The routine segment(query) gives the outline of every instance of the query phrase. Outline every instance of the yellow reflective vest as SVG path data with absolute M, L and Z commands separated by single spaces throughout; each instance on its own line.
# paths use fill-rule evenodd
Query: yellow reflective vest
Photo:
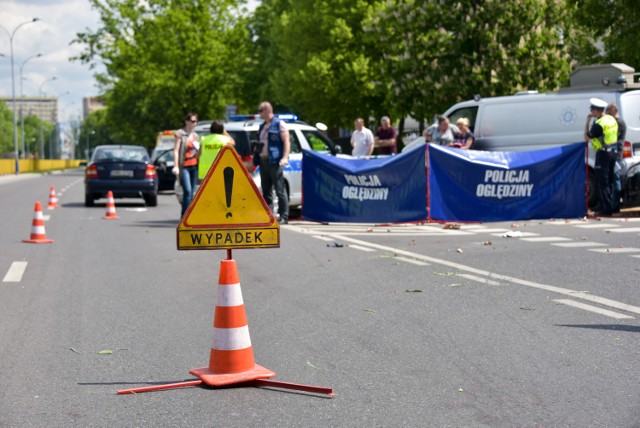
M 601 126 L 603 130 L 603 136 L 598 138 L 593 138 L 591 141 L 592 146 L 596 151 L 601 149 L 603 146 L 601 139 L 604 138 L 604 144 L 609 145 L 613 144 L 617 142 L 618 125 L 617 122 L 613 116 L 606 114 L 604 114 L 594 122 Z
M 229 144 L 231 140 L 228 136 L 221 134 L 211 134 L 201 138 L 201 152 L 198 167 L 198 178 L 203 179 L 214 162 L 219 152 L 224 145 Z

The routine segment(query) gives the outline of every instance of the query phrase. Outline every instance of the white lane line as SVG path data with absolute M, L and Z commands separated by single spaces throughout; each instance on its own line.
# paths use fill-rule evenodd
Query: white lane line
M 636 233 L 640 232 L 640 227 L 636 227 L 632 228 L 625 228 L 613 229 L 609 229 L 605 230 L 608 232 L 615 233 Z
M 3 282 L 20 282 L 26 269 L 28 262 L 24 261 L 17 261 L 12 263 L 3 280 Z
M 336 234 L 331 236 L 336 240 L 346 241 L 388 252 L 401 255 L 431 263 L 450 267 L 456 269 L 495 279 L 509 282 L 520 285 L 543 290 L 576 298 L 590 301 L 601 305 L 619 309 L 629 312 L 640 314 L 640 307 L 630 305 L 609 299 L 589 294 L 588 292 L 574 290 L 538 283 L 479 269 L 468 266 L 447 260 L 431 257 L 397 248 L 390 247 L 363 241 L 343 235 Z
M 622 314 L 604 309 L 582 303 L 578 302 L 568 299 L 554 299 L 553 301 L 561 304 L 585 310 L 603 315 L 617 319 L 634 319 L 634 317 Z
M 503 284 L 496 281 L 484 278 L 469 274 L 457 274 L 457 276 L 463 277 L 475 281 L 483 283 L 490 285 L 498 286 Z
M 515 230 L 509 232 L 516 233 L 517 233 L 517 236 L 512 236 L 510 237 L 517 238 L 523 238 L 534 237 L 539 236 L 539 234 L 530 232 L 523 232 Z M 491 235 L 494 235 L 492 236 L 502 237 L 505 235 L 500 233 L 496 233 Z
M 610 248 L 603 249 L 605 248 L 589 249 L 589 251 L 590 251 L 602 253 L 635 253 L 640 252 L 640 248 L 627 247 L 623 248 L 614 247 L 610 247 Z
M 478 230 L 477 230 L 473 232 L 484 233 L 504 233 L 509 231 L 512 229 L 508 229 L 492 228 L 494 229 L 486 228 L 488 229 Z
M 551 242 L 566 241 L 570 240 L 570 238 L 562 237 L 555 237 L 551 236 L 549 237 L 536 237 L 522 238 L 523 241 L 534 242 Z
M 395 256 L 394 259 L 398 259 L 397 260 L 406 262 L 412 264 L 420 266 L 425 266 L 429 264 L 425 262 L 413 259 L 400 256 Z
M 353 248 L 361 251 L 370 252 L 375 252 L 375 250 L 370 248 L 357 245 L 353 244 L 349 244 L 348 246 L 349 248 Z
M 561 247 L 570 248 L 594 247 L 599 246 L 605 246 L 609 244 L 585 241 L 578 241 L 580 242 L 560 243 L 555 243 L 551 245 L 553 245 Z
M 334 241 L 334 239 L 332 238 L 327 237 L 318 235 L 310 235 L 313 237 L 317 239 L 323 240 L 326 241 Z
M 599 229 L 597 228 L 604 229 L 614 227 L 619 227 L 618 225 L 614 225 L 606 223 L 595 223 L 597 224 L 592 224 L 580 225 L 576 226 L 577 228 L 594 229 Z

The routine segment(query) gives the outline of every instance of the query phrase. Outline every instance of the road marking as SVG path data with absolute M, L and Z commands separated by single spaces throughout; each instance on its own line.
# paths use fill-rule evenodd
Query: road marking
M 314 238 L 326 241 L 334 241 L 334 239 L 328 237 L 317 235 L 312 235 Z
M 609 244 L 585 241 L 579 241 L 581 242 L 559 243 L 554 243 L 551 245 L 568 248 L 594 247 L 597 246 L 605 246 Z
M 578 302 L 568 299 L 554 299 L 553 301 L 561 304 L 574 307 L 596 313 L 617 319 L 634 319 L 634 317 L 622 314 L 604 309 L 582 303 Z
M 457 274 L 457 276 L 463 277 L 475 281 L 483 283 L 490 285 L 498 286 L 502 285 L 501 283 L 488 279 L 469 274 Z
M 597 224 L 592 224 L 580 225 L 576 226 L 577 228 L 592 229 L 598 229 L 598 228 L 602 229 L 614 227 L 619 227 L 618 225 L 614 225 L 606 223 L 595 223 Z
M 420 266 L 425 266 L 429 264 L 425 262 L 413 259 L 400 256 L 395 256 L 394 259 L 395 259 L 406 262 L 412 264 Z
M 640 248 L 627 247 L 623 248 L 613 247 L 602 249 L 604 248 L 590 249 L 588 250 L 590 251 L 602 253 L 635 253 L 640 252 Z
M 640 232 L 640 227 L 636 227 L 632 228 L 627 228 L 613 229 L 609 229 L 605 230 L 608 232 L 615 233 L 636 233 Z M 617 227 L 619 226 L 614 226 Z
M 352 248 L 367 252 L 375 252 L 375 250 L 367 247 L 363 247 L 358 245 L 352 244 L 348 245 L 349 248 Z
M 517 236 L 507 236 L 510 238 L 523 238 L 534 237 L 539 236 L 539 234 L 530 232 L 523 232 L 515 230 L 507 232 L 517 233 Z M 496 233 L 491 235 L 501 237 L 508 237 L 503 235 L 506 235 L 501 233 L 500 233 Z
M 530 242 L 549 242 L 566 241 L 570 240 L 570 238 L 562 237 L 530 237 L 528 238 L 522 238 L 522 240 Z
M 3 280 L 3 282 L 20 282 L 25 271 L 27 266 L 28 262 L 22 261 L 17 261 L 12 263 Z
M 520 285 L 543 290 L 584 300 L 633 313 L 640 314 L 640 307 L 630 305 L 620 302 L 590 294 L 587 292 L 568 289 L 534 282 L 475 268 L 447 260 L 431 257 L 397 248 L 371 243 L 346 236 L 337 234 L 332 234 L 331 236 L 336 240 L 346 241 L 388 252 L 395 254 L 402 255 L 429 263 L 442 265 L 494 279 L 505 281 Z

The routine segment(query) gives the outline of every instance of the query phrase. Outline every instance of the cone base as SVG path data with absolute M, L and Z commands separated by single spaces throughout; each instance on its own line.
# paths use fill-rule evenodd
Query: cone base
M 116 215 L 111 215 L 113 216 L 104 216 L 101 218 L 106 219 L 118 219 L 120 218 Z
M 47 243 L 52 243 L 55 241 L 48 239 L 27 239 L 29 240 L 24 240 L 21 242 L 28 243 L 44 244 Z
M 57 205 L 49 206 L 48 204 L 47 208 L 48 210 L 52 210 L 56 208 L 58 208 L 58 206 Z
M 203 382 L 209 386 L 221 386 L 252 381 L 254 380 L 271 378 L 276 376 L 275 372 L 256 364 L 254 368 L 251 370 L 235 373 L 214 373 L 207 367 L 199 368 L 190 370 L 189 373 L 200 378 Z

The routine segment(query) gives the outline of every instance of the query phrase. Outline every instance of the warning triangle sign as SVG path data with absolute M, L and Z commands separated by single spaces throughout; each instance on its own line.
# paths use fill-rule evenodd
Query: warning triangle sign
M 240 247 L 279 246 L 279 225 L 236 151 L 232 146 L 227 145 L 222 148 L 201 184 L 178 227 L 178 249 L 217 248 L 235 248 L 236 244 Z M 267 230 L 271 237 L 268 244 L 261 241 L 265 235 L 243 235 L 242 242 L 235 237 L 254 229 Z M 224 232 L 217 241 L 209 236 L 218 236 L 214 234 L 201 234 L 207 232 Z M 230 229 L 236 230 L 237 234 L 228 234 Z M 249 242 L 253 236 L 259 242 Z
M 190 228 L 207 227 L 214 227 L 218 228 L 231 227 L 265 226 L 273 223 L 275 219 L 254 182 L 233 146 L 226 145 L 222 148 L 201 184 L 180 224 Z

